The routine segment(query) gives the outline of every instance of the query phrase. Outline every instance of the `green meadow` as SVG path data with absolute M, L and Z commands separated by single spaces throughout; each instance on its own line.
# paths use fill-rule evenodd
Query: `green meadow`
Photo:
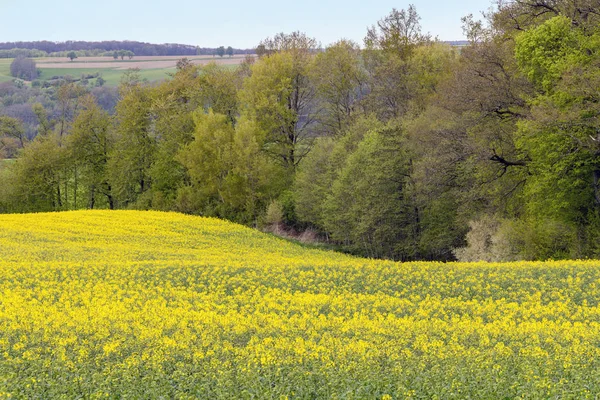
M 41 68 L 40 80 L 49 80 L 56 76 L 68 76 L 78 79 L 83 75 L 89 75 L 99 72 L 101 76 L 106 82 L 105 84 L 109 86 L 117 86 L 120 82 L 121 78 L 128 69 L 106 68 L 72 68 L 67 69 L 63 68 Z M 160 68 L 158 69 L 143 69 L 139 71 L 140 77 L 149 81 L 160 81 L 168 78 L 169 77 L 168 73 L 174 73 L 176 68 Z

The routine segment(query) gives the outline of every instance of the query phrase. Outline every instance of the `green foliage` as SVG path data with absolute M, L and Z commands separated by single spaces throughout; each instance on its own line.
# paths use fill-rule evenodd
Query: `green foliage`
M 24 129 L 21 122 L 18 119 L 6 116 L 0 116 L 0 158 L 13 158 L 16 154 L 17 149 L 23 147 L 27 141 Z
M 296 166 L 295 130 L 298 117 L 297 112 L 290 107 L 290 99 L 294 90 L 293 84 L 294 66 L 292 55 L 285 53 L 279 53 L 268 57 L 253 65 L 252 74 L 244 83 L 243 89 L 240 93 L 240 101 L 243 106 L 242 113 L 248 118 L 256 122 L 258 126 L 266 135 L 267 152 L 284 165 L 290 167 Z
M 525 32 L 517 37 L 515 55 L 521 69 L 530 81 L 547 91 L 553 87 L 559 79 L 564 69 L 564 63 L 566 59 L 576 57 L 578 52 L 578 32 L 572 28 L 572 21 L 565 16 L 557 16 L 537 27 Z
M 314 143 L 314 147 L 299 168 L 296 174 L 294 184 L 294 191 L 296 212 L 300 221 L 309 223 L 320 228 L 324 228 L 324 222 L 325 212 L 324 207 L 326 198 L 330 192 L 334 176 L 331 160 L 331 154 L 336 143 L 332 138 L 320 138 Z
M 64 165 L 64 149 L 60 147 L 57 139 L 54 135 L 46 136 L 40 135 L 23 150 L 13 166 L 15 187 L 14 186 L 15 206 L 18 211 L 51 211 L 63 209 L 63 194 L 61 194 L 61 185 L 62 169 Z
M 600 63 L 600 35 L 594 30 L 588 31 L 573 25 L 570 19 L 560 16 L 548 20 L 539 26 L 520 35 L 517 42 L 516 56 L 522 70 L 540 90 L 530 101 L 532 111 L 529 120 L 520 122 L 517 143 L 531 158 L 529 165 L 531 175 L 525 186 L 528 217 L 541 221 L 549 219 L 567 226 L 572 226 L 592 224 L 600 203 L 600 193 L 598 185 L 600 174 L 598 119 L 598 96 L 593 88 L 600 82 L 600 75 L 597 68 Z M 562 249 L 565 254 L 587 254 L 585 244 Z M 534 254 L 543 255 L 537 248 L 535 242 L 532 246 Z
M 79 196 L 86 196 L 86 207 L 92 209 L 99 203 L 104 203 L 112 210 L 115 206 L 111 185 L 108 175 L 109 154 L 113 151 L 114 143 L 111 120 L 108 114 L 99 108 L 91 96 L 88 96 L 82 100 L 82 110 L 74 120 L 72 130 L 67 140 L 70 161 L 76 169 L 75 173 L 79 178 L 80 182 L 75 183 L 83 185 L 84 190 Z M 75 197 L 74 201 L 77 209 L 77 201 Z M 100 195 L 104 198 L 99 199 Z
M 470 230 L 466 236 L 467 246 L 455 250 L 455 254 L 459 261 L 468 262 L 481 261 L 498 262 L 504 260 L 512 261 L 523 260 L 552 260 L 576 258 L 582 241 L 578 238 L 576 227 L 563 222 L 546 218 L 526 219 L 499 219 L 490 215 L 485 215 L 469 222 Z
M 240 77 L 235 70 L 226 69 L 214 63 L 209 63 L 198 71 L 199 76 L 196 86 L 196 92 L 191 95 L 198 97 L 199 105 L 203 107 L 206 111 L 210 108 L 215 112 L 227 115 L 230 121 L 234 124 L 239 113 L 238 108 L 238 92 L 242 83 Z
M 264 209 L 268 200 L 277 196 L 278 177 L 276 169 L 269 164 L 260 150 L 261 135 L 253 122 L 242 119 L 235 128 L 225 115 L 215 113 L 210 109 L 208 114 L 198 110 L 194 115 L 195 127 L 194 141 L 181 150 L 177 158 L 185 167 L 190 177 L 190 185 L 180 192 L 180 208 L 185 208 L 190 203 L 194 204 L 198 212 L 204 215 L 217 216 L 246 223 L 256 223 L 257 219 Z
M 308 74 L 312 60 L 308 47 L 304 47 L 304 41 L 301 37 L 293 36 L 289 38 L 280 38 L 283 42 L 280 46 L 289 46 L 290 51 L 276 52 L 263 58 L 252 66 L 251 76 L 246 79 L 239 95 L 242 115 L 256 122 L 258 126 L 266 135 L 264 145 L 264 151 L 289 170 L 290 175 L 310 151 L 313 139 L 312 130 L 318 115 L 313 103 L 315 92 Z
M 310 79 L 315 87 L 318 99 L 324 108 L 324 113 L 320 120 L 324 134 L 341 134 L 347 129 L 350 117 L 357 109 L 359 101 L 366 89 L 367 73 L 363 65 L 358 45 L 352 41 L 342 40 L 330 46 L 324 52 L 317 54 L 309 72 Z
M 348 158 L 332 186 L 332 191 L 326 202 L 325 228 L 335 240 L 346 243 L 350 247 L 371 257 L 384 257 L 398 259 L 411 259 L 417 252 L 416 244 L 415 219 L 419 217 L 411 202 L 409 190 L 410 159 L 402 145 L 404 138 L 401 130 L 392 126 L 379 131 L 372 131 L 366 134 L 356 149 Z
M 368 132 L 380 130 L 384 126 L 374 115 L 357 117 L 341 135 L 334 138 L 330 137 L 323 137 L 316 140 L 311 151 L 297 170 L 294 183 L 294 194 L 297 216 L 300 221 L 326 232 L 325 223 L 328 213 L 325 207 L 327 198 L 331 195 L 333 184 L 339 175 L 340 171 L 346 164 L 348 157 L 355 152 L 358 146 Z M 334 215 L 328 218 L 334 219 Z
M 138 200 L 151 186 L 150 169 L 153 163 L 156 151 L 156 138 L 151 128 L 150 113 L 150 89 L 139 84 L 135 75 L 130 75 L 129 81 L 125 81 L 120 88 L 121 99 L 116 108 L 116 113 L 115 117 L 117 122 L 116 135 L 116 143 L 114 149 L 109 153 L 108 170 L 109 177 L 116 200 L 121 207 L 135 206 Z M 144 207 L 143 203 L 138 205 Z

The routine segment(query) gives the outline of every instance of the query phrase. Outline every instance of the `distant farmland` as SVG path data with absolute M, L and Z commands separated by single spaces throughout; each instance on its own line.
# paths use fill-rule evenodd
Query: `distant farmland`
M 48 80 L 58 77 L 70 76 L 77 79 L 84 75 L 91 75 L 99 73 L 109 86 L 114 86 L 118 85 L 122 76 L 128 69 L 139 68 L 141 77 L 150 81 L 158 81 L 168 78 L 167 74 L 175 72 L 175 68 L 177 61 L 185 57 L 179 56 L 145 56 L 122 60 L 116 60 L 111 57 L 82 57 L 71 61 L 66 58 L 42 58 L 36 59 L 37 66 L 41 73 L 40 80 Z M 194 64 L 203 65 L 213 62 L 226 67 L 234 67 L 240 64 L 244 59 L 246 55 L 237 55 L 232 57 L 192 56 L 186 56 Z M 0 60 L 0 82 L 11 80 L 9 68 L 11 60 Z
M 175 68 L 177 61 L 184 57 L 182 56 L 158 56 L 154 57 L 148 56 L 143 57 L 135 57 L 132 59 L 116 60 L 111 57 L 83 57 L 71 61 L 65 58 L 42 58 L 36 59 L 37 64 L 39 69 L 54 68 L 66 68 L 71 69 L 86 68 L 95 69 L 102 68 L 121 69 L 138 68 L 142 70 L 149 69 Z M 225 65 L 239 65 L 244 59 L 245 55 L 239 55 L 231 57 L 193 56 L 185 57 L 196 64 L 206 64 L 213 62 Z

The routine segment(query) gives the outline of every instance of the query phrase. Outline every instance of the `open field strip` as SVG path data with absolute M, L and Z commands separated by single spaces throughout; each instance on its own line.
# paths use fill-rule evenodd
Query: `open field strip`
M 115 60 L 109 57 L 94 57 L 80 58 L 73 61 L 62 59 L 58 60 L 50 58 L 36 60 L 38 68 L 44 69 L 49 68 L 77 69 L 78 68 L 106 68 L 125 69 L 134 68 L 147 69 L 174 68 L 178 60 L 186 56 L 182 56 L 177 58 L 167 57 L 156 57 L 136 58 L 129 60 Z M 204 57 L 187 57 L 194 63 L 198 65 L 204 65 L 213 62 L 222 65 L 239 65 L 244 59 L 244 57 Z
M 119 85 L 121 78 L 126 70 L 118 69 L 89 69 L 85 68 L 71 69 L 49 68 L 47 69 L 41 69 L 41 74 L 40 79 L 47 80 L 57 76 L 64 76 L 68 75 L 74 78 L 78 78 L 84 75 L 99 73 L 106 82 L 106 85 L 111 86 L 115 86 Z M 150 69 L 140 70 L 139 74 L 142 79 L 146 79 L 149 81 L 160 81 L 169 78 L 168 73 L 176 73 L 176 68 L 165 68 L 163 69 Z
M 397 263 L 356 258 L 338 253 L 303 247 L 232 223 L 172 213 L 125 211 L 85 211 L 77 212 L 0 216 L 0 398 L 313 398 L 479 398 L 596 398 L 600 393 L 600 261 L 528 262 L 489 264 Z

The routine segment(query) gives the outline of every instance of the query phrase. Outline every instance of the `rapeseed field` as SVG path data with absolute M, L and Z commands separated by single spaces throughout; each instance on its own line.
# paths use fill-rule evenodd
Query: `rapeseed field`
M 327 251 L 310 249 L 228 222 L 173 213 L 126 211 L 86 211 L 76 212 L 0 216 L 0 398 L 81 398 L 266 399 L 543 398 L 597 398 L 600 394 L 600 262 L 590 261 L 490 264 L 397 263 L 362 259 Z

